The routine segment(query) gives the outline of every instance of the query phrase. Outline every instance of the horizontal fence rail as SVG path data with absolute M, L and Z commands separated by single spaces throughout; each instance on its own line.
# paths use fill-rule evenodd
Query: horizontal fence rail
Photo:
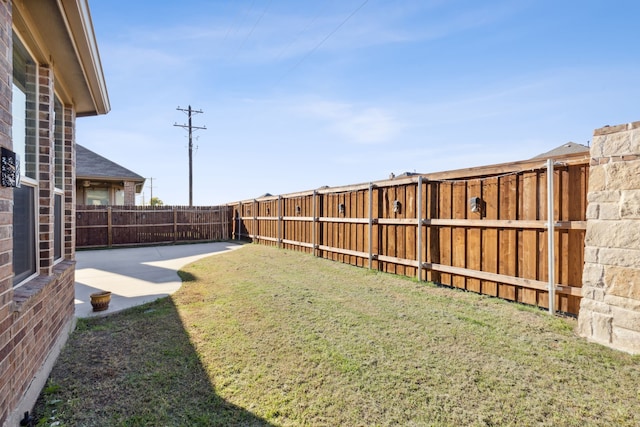
M 488 167 L 408 177 L 346 187 L 327 188 L 285 195 L 264 197 L 229 204 L 233 210 L 233 238 L 305 252 L 321 257 L 381 271 L 413 277 L 471 291 L 572 314 L 578 314 L 581 295 L 589 163 L 588 156 L 581 154 L 546 160 L 535 160 Z
M 231 240 L 232 208 L 225 206 L 201 207 L 165 206 L 76 206 L 76 248 L 88 248 L 162 244 L 201 241 Z

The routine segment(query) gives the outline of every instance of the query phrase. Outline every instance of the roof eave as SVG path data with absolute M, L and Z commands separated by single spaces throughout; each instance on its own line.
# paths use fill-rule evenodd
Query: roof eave
M 111 176 L 107 177 L 103 176 L 87 175 L 82 175 L 78 174 L 76 177 L 76 181 L 87 180 L 109 182 L 122 182 L 124 181 L 138 183 L 143 183 L 147 180 L 145 178 L 127 177 L 113 177 Z
M 64 102 L 73 104 L 77 117 L 107 114 L 111 108 L 99 53 L 87 0 L 62 0 L 52 1 L 30 0 L 14 0 L 13 7 L 14 25 L 25 39 L 29 49 L 39 63 L 51 66 L 56 74 L 58 91 L 65 96 Z
M 61 0 L 62 6 L 67 15 L 67 18 L 71 28 L 79 31 L 73 33 L 79 59 L 85 72 L 89 89 L 93 99 L 93 103 L 95 107 L 95 111 L 89 111 L 77 112 L 77 116 L 93 115 L 98 114 L 107 114 L 111 108 L 96 38 L 92 20 L 88 4 L 88 0 Z

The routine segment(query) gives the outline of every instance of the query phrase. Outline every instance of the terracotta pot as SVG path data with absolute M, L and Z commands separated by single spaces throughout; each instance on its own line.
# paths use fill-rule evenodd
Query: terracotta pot
M 90 301 L 94 311 L 103 311 L 107 309 L 109 305 L 111 297 L 111 291 L 100 291 L 102 292 L 97 292 L 90 295 Z

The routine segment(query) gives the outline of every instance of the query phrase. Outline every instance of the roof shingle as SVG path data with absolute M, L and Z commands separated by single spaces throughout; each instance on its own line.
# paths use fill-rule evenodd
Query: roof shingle
M 124 180 L 138 182 L 144 182 L 145 178 L 126 168 L 92 151 L 81 145 L 76 143 L 76 176 L 78 180 L 98 178 L 118 180 Z

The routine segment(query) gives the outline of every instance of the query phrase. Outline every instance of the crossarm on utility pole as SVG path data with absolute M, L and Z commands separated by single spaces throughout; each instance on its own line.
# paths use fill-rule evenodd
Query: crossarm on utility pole
M 193 183 L 192 179 L 193 175 L 192 170 L 192 153 L 193 149 L 192 136 L 194 130 L 206 130 L 206 126 L 201 127 L 193 126 L 192 121 L 192 116 L 195 114 L 199 114 L 204 112 L 201 110 L 193 110 L 189 104 L 187 109 L 182 108 L 178 107 L 177 110 L 185 112 L 188 116 L 188 124 L 181 124 L 174 123 L 174 126 L 181 127 L 188 130 L 188 137 L 189 141 L 188 145 L 189 167 L 189 207 L 193 206 Z

